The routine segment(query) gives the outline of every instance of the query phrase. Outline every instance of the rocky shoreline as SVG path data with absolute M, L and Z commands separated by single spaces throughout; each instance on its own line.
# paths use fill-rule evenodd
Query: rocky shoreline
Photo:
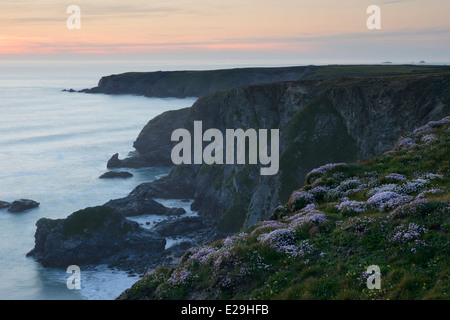
M 204 218 L 211 219 L 222 232 L 234 232 L 269 216 L 275 207 L 288 200 L 292 190 L 303 185 L 307 173 L 318 166 L 333 162 L 347 162 L 370 158 L 391 149 L 401 135 L 432 120 L 439 120 L 450 112 L 450 98 L 447 93 L 450 87 L 448 74 L 444 74 L 360 77 L 356 78 L 339 78 L 251 85 L 208 94 L 197 100 L 191 108 L 167 112 L 150 120 L 140 133 L 133 145 L 135 149 L 132 156 L 121 160 L 116 153 L 108 163 L 108 167 L 121 167 L 172 166 L 171 151 L 174 145 L 170 136 L 174 129 L 183 128 L 192 133 L 194 121 L 202 121 L 204 128 L 216 128 L 223 131 L 229 128 L 280 128 L 280 173 L 275 176 L 259 176 L 259 165 L 181 165 L 174 168 L 168 176 L 156 181 L 139 185 L 129 195 L 133 198 L 194 198 L 193 208 Z
M 137 274 L 142 275 L 150 268 L 162 265 L 167 266 L 178 263 L 180 258 L 188 248 L 208 243 L 227 236 L 218 232 L 213 225 L 198 217 L 182 217 L 186 210 L 180 208 L 167 208 L 153 200 L 149 199 L 134 206 L 119 199 L 111 201 L 101 206 L 86 208 L 73 213 L 64 219 L 54 219 L 41 218 L 36 222 L 35 247 L 26 255 L 35 259 L 46 267 L 66 267 L 72 264 L 87 266 L 106 264 L 111 268 L 115 268 Z M 137 223 L 126 218 L 144 214 L 157 214 L 167 218 L 151 228 L 145 228 Z M 181 236 L 186 239 L 171 246 L 167 246 L 166 238 L 176 238 Z
M 164 113 L 150 120 L 135 140 L 133 156 L 120 160 L 117 153 L 107 163 L 108 168 L 164 166 L 171 166 L 170 153 L 173 143 L 169 140 L 173 129 L 184 128 L 192 132 L 193 120 L 203 121 L 204 127 L 222 130 L 229 128 L 280 128 L 280 175 L 260 177 L 258 165 L 183 165 L 175 167 L 169 175 L 155 181 L 139 185 L 124 198 L 111 200 L 100 206 L 77 211 L 65 219 L 54 220 L 43 218 L 36 223 L 35 246 L 28 254 L 46 266 L 56 266 L 101 264 L 141 274 L 154 267 L 176 264 L 187 249 L 222 239 L 270 216 L 275 208 L 288 200 L 292 192 L 303 185 L 308 172 L 327 163 L 350 162 L 368 158 L 390 150 L 401 135 L 432 120 L 439 120 L 450 113 L 450 82 L 449 74 L 416 74 L 397 76 L 380 76 L 353 78 L 321 78 L 312 80 L 288 81 L 240 86 L 218 92 L 209 87 L 210 93 L 197 92 L 196 96 L 202 96 L 192 107 Z M 152 74 L 133 74 L 102 78 L 98 87 L 82 92 L 116 94 L 139 94 L 143 91 L 145 96 L 158 96 L 143 83 L 141 78 L 163 77 L 180 76 L 184 73 Z M 168 208 L 157 202 L 156 198 L 175 199 L 194 199 L 191 209 L 198 212 L 198 217 L 186 217 L 183 208 Z M 156 215 L 167 218 L 150 229 L 143 227 L 127 218 L 145 214 Z M 166 249 L 166 237 L 187 239 Z M 302 68 L 302 72 L 310 73 L 312 69 Z M 174 91 L 172 97 L 184 96 Z M 189 92 L 181 85 L 183 94 Z M 128 79 L 124 89 L 124 77 Z

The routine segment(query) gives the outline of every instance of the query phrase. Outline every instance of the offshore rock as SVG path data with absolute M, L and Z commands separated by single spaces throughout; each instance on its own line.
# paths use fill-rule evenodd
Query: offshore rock
M 120 178 L 124 179 L 133 177 L 133 174 L 130 173 L 125 171 L 115 172 L 117 171 L 111 171 L 103 174 L 98 178 L 103 179 L 107 179 Z
M 17 213 L 15 212 L 20 212 L 38 207 L 41 204 L 33 200 L 25 199 L 19 199 L 21 200 L 16 200 L 9 206 L 8 211 L 8 212 L 12 212 Z
M 155 232 L 142 228 L 135 222 L 127 220 L 116 210 L 103 206 L 98 206 L 84 209 L 73 213 L 65 219 L 54 219 L 40 218 L 36 223 L 35 246 L 27 255 L 33 257 L 45 267 L 66 267 L 73 264 L 78 265 L 105 264 L 122 269 L 133 270 L 139 273 L 145 272 L 149 266 L 160 258 L 165 247 L 166 240 Z
M 11 203 L 4 201 L 0 201 L 0 209 L 2 209 L 9 208 L 11 205 Z

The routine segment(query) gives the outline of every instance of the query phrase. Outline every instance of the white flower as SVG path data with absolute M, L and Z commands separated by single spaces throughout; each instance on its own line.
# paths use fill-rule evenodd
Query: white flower
M 361 202 L 352 200 L 347 200 L 337 205 L 336 206 L 340 212 L 345 210 L 348 211 L 358 212 L 362 212 L 366 210 L 367 209 L 367 205 L 365 202 Z
M 401 181 L 407 180 L 407 178 L 403 175 L 396 173 L 392 173 L 388 174 L 385 178 L 392 179 L 396 180 Z
M 402 197 L 400 194 L 390 191 L 386 191 L 384 192 L 378 193 L 373 196 L 367 200 L 367 204 L 368 204 L 379 210 L 383 209 L 385 204 L 392 199 Z

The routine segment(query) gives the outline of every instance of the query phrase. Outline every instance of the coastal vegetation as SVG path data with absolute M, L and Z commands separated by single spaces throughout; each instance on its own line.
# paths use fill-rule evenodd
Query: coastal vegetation
M 399 139 L 394 149 L 374 158 L 354 163 L 331 163 L 309 171 L 303 187 L 293 192 L 285 205 L 276 208 L 270 218 L 250 226 L 231 236 L 206 245 L 189 249 L 176 267 L 161 267 L 150 271 L 139 281 L 121 295 L 120 299 L 364 299 L 448 299 L 450 204 L 450 159 L 450 117 L 434 121 Z M 381 273 L 381 289 L 367 288 L 367 268 L 372 265 L 380 266 Z

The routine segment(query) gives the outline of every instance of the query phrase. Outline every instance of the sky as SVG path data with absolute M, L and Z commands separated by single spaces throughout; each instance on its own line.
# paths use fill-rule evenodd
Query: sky
M 266 61 L 274 64 L 295 62 L 299 64 L 340 63 L 380 63 L 386 61 L 405 63 L 424 61 L 435 63 L 446 63 L 450 61 L 450 1 L 446 0 L 223 0 L 70 0 L 1 0 L 0 5 L 0 60 L 41 59 L 141 60 L 243 61 Z M 370 16 L 366 11 L 369 5 L 378 5 L 381 13 L 381 29 L 368 29 L 366 22 Z M 73 16 L 66 10 L 71 4 L 80 7 L 80 29 L 69 29 L 66 22 Z

